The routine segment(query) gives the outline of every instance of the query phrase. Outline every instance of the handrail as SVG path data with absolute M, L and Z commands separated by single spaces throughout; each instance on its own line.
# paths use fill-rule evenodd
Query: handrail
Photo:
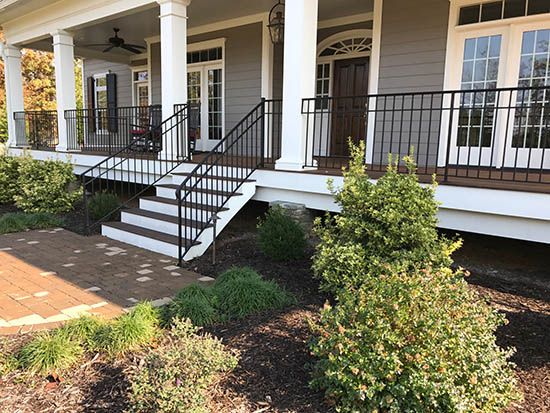
M 178 262 L 180 266 L 183 258 L 208 226 L 216 221 L 220 212 L 256 169 L 262 166 L 268 157 L 265 152 L 266 132 L 266 107 L 273 102 L 263 99 L 247 115 L 229 131 L 226 135 L 194 168 L 178 187 L 176 191 L 176 197 L 178 201 Z M 195 194 L 195 198 L 191 199 L 191 194 Z
M 84 171 L 80 176 L 83 187 L 83 198 L 85 210 L 87 232 L 100 223 L 110 218 L 116 213 L 150 188 L 183 162 L 189 158 L 188 148 L 184 144 L 187 140 L 188 135 L 187 124 L 189 105 L 179 105 L 174 114 L 157 126 L 136 137 L 132 142 L 100 162 Z M 96 217 L 94 222 L 90 222 L 89 198 L 97 193 L 112 192 L 128 196 L 125 201 L 101 217 Z

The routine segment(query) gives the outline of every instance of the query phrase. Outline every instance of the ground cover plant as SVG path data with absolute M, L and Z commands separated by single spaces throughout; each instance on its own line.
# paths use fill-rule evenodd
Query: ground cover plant
M 213 285 L 208 287 L 192 285 L 181 290 L 167 307 L 166 312 L 167 319 L 176 318 L 189 318 L 195 325 L 204 326 L 225 320 L 245 317 L 249 315 L 273 309 L 279 309 L 294 303 L 296 299 L 273 281 L 264 279 L 255 271 L 250 268 L 235 268 L 226 271 L 219 276 Z
M 279 261 L 289 261 L 299 259 L 304 256 L 306 245 L 306 241 L 304 228 L 290 217 L 281 206 L 274 206 L 269 209 L 264 218 L 259 220 L 258 227 L 259 247 L 264 254 L 273 259 Z
M 323 390 L 340 412 L 368 412 L 498 412 L 519 397 L 510 359 L 514 349 L 501 349 L 496 345 L 495 330 L 506 320 L 467 287 L 462 271 L 451 270 L 451 253 L 460 246 L 460 241 L 450 242 L 437 234 L 437 204 L 434 198 L 435 184 L 427 188 L 419 184 L 412 159 L 404 158 L 409 173 L 399 174 L 391 159 L 387 174 L 376 183 L 370 183 L 363 164 L 364 146 L 351 147 L 352 161 L 344 176 L 344 187 L 334 192 L 342 211 L 334 219 L 316 223 L 320 240 L 313 266 L 324 290 L 332 292 L 336 298 L 334 307 L 328 305 L 321 313 L 321 320 L 312 326 L 316 336 L 310 348 L 318 358 L 312 385 Z
M 34 229 L 43 229 L 57 227 L 61 226 L 64 223 L 59 218 L 47 213 L 7 213 L 0 216 L 0 234 L 4 234 Z

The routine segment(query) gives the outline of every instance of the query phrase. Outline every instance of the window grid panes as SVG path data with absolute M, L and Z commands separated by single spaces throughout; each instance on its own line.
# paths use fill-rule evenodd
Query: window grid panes
M 223 51 L 222 47 L 217 47 L 219 48 L 215 48 L 197 51 L 187 53 L 187 63 L 189 64 L 205 62 L 212 61 L 221 60 L 223 57 Z
M 513 148 L 550 148 L 550 93 L 548 89 L 537 89 L 518 92 L 512 144 Z M 538 30 L 523 33 L 518 86 L 523 87 L 541 87 L 550 85 L 550 30 Z
M 328 105 L 328 99 L 321 99 L 324 98 L 328 98 L 330 94 L 330 63 L 317 64 L 316 96 L 317 98 L 321 98 L 316 101 L 316 109 L 327 109 Z
M 99 131 L 103 131 L 107 130 L 108 121 L 107 114 L 107 85 L 106 76 L 104 75 L 95 78 L 95 108 L 97 109 L 96 124 L 96 129 Z
M 489 21 L 539 14 L 546 13 L 550 13 L 550 0 L 501 0 L 462 7 L 460 8 L 458 25 L 463 25 Z
M 223 132 L 222 123 L 223 118 L 222 91 L 222 69 L 208 69 L 208 117 L 209 139 L 213 139 L 218 140 L 222 138 L 222 130 Z
M 500 59 L 501 35 L 496 35 L 469 39 L 465 41 L 461 88 L 463 90 L 473 92 L 463 92 L 461 98 L 458 125 L 458 134 L 457 145 L 472 147 L 490 147 L 493 139 L 496 98 L 496 91 L 486 91 L 476 92 L 476 90 L 493 89 L 497 87 L 498 72 Z

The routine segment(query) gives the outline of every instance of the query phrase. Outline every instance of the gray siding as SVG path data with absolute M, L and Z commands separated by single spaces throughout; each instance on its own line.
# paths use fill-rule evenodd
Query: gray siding
M 443 86 L 449 7 L 449 0 L 418 0 L 407 2 L 400 0 L 385 0 L 383 6 L 380 59 L 379 93 L 385 93 L 415 91 L 441 90 Z
M 84 104 L 86 105 L 88 93 L 86 80 L 87 78 L 96 74 L 109 72 L 117 74 L 117 102 L 118 106 L 132 106 L 132 78 L 131 69 L 129 65 L 96 59 L 85 59 L 83 62 L 84 86 Z
M 161 60 L 160 43 L 151 44 L 151 74 L 150 72 L 151 80 L 151 98 L 153 104 L 161 104 Z

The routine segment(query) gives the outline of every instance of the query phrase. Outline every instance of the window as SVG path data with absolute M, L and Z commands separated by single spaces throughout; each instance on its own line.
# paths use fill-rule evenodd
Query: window
M 148 71 L 145 69 L 134 69 L 132 78 L 133 80 L 133 105 L 142 107 L 149 106 L 149 80 Z
M 550 12 L 550 0 L 501 0 L 462 7 L 460 8 L 458 25 L 464 25 L 489 21 L 539 14 Z
M 94 75 L 95 83 L 95 90 L 94 88 L 95 98 L 94 100 L 95 104 L 95 108 L 99 110 L 97 112 L 96 123 L 96 129 L 99 131 L 105 131 L 108 129 L 107 106 L 107 81 L 106 74 Z
M 494 109 L 496 102 L 496 93 L 491 91 L 476 92 L 476 90 L 493 89 L 497 87 L 501 45 L 502 38 L 500 35 L 465 39 L 461 85 L 461 89 L 473 91 L 469 93 L 462 93 L 460 107 L 457 146 L 473 146 L 490 147 L 494 130 Z
M 322 63 L 317 65 L 316 95 L 317 98 L 321 98 L 316 101 L 316 109 L 328 109 L 328 99 L 321 99 L 324 98 L 328 98 L 330 93 L 330 63 Z
M 187 53 L 187 63 L 189 64 L 206 62 L 220 60 L 223 58 L 223 47 L 217 47 L 209 49 L 190 52 Z

